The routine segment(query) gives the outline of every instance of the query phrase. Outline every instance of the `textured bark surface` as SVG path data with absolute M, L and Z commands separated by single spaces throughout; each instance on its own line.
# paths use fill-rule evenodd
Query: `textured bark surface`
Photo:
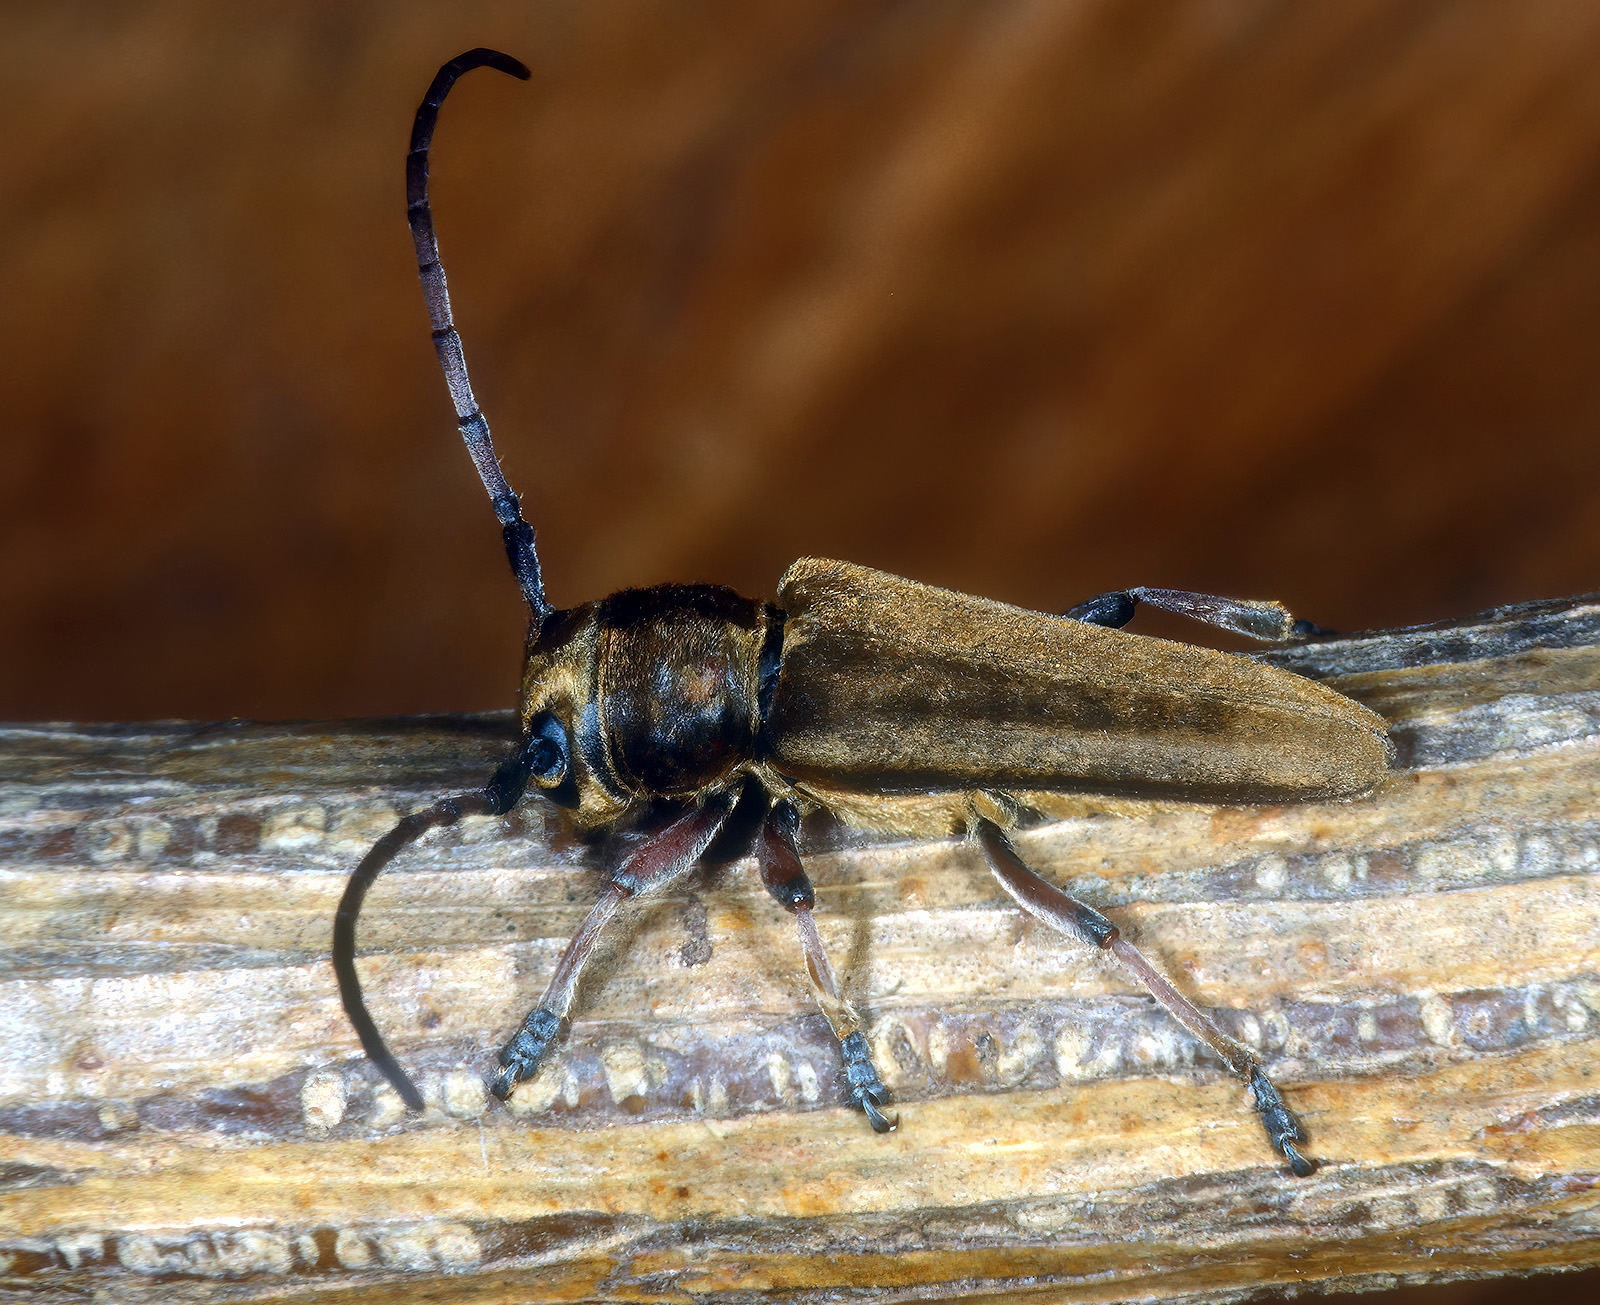
M 1600 606 L 1594 598 L 1509 608 L 1460 625 L 1362 636 L 1270 654 L 1267 660 L 1326 679 L 1391 719 L 1402 766 L 1380 792 L 1356 803 L 1284 808 L 1152 808 L 1136 819 L 1096 813 L 1039 825 L 1017 839 L 1030 862 L 1111 913 L 1236 1034 L 1258 1048 L 1310 1128 L 1322 1171 L 1299 1182 L 1274 1161 L 1242 1090 L 1145 998 L 1079 946 L 1028 923 L 964 845 L 813 837 L 820 921 L 900 1103 L 902 1129 L 881 1139 L 836 1103 L 837 1055 L 803 985 L 789 925 L 742 860 L 703 873 L 672 898 L 641 910 L 584 987 L 570 1040 L 506 1109 L 487 1101 L 481 1078 L 601 883 L 593 854 L 562 839 L 539 803 L 434 836 L 393 868 L 368 899 L 361 966 L 375 1013 L 431 1104 L 413 1120 L 355 1051 L 326 961 L 332 908 L 351 864 L 402 809 L 484 779 L 508 738 L 508 716 L 297 725 L 18 726 L 0 734 L 0 1001 L 4 1291 L 46 1301 L 321 1300 L 819 1300 L 864 1287 L 874 1299 L 1227 1300 L 1268 1288 L 1352 1287 L 1556 1269 L 1600 1260 Z

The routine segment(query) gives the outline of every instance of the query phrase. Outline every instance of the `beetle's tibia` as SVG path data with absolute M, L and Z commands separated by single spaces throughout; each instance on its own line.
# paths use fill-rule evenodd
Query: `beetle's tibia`
M 497 1060 L 504 1068 L 489 1084 L 490 1091 L 499 1099 L 505 1100 L 517 1084 L 529 1080 L 537 1073 L 543 1058 L 560 1030 L 562 1019 L 550 1011 L 539 1007 L 529 1014 L 522 1027 L 498 1053 Z
M 1252 1068 L 1249 1078 L 1249 1087 L 1271 1144 L 1288 1163 L 1295 1177 L 1308 1177 L 1317 1170 L 1317 1162 L 1301 1153 L 1296 1147 L 1309 1139 L 1301 1122 L 1284 1101 L 1278 1090 L 1259 1068 Z
M 863 1033 L 855 1031 L 841 1039 L 844 1068 L 844 1078 L 851 1104 L 865 1114 L 875 1132 L 886 1133 L 898 1128 L 899 1116 L 887 1116 L 880 1107 L 892 1102 L 892 1096 L 881 1080 L 871 1060 L 870 1048 Z

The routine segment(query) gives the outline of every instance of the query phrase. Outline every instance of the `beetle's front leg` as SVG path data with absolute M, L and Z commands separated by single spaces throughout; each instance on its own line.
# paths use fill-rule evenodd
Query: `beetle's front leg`
M 522 1027 L 497 1054 L 502 1070 L 490 1083 L 490 1092 L 504 1101 L 516 1085 L 533 1077 L 570 1011 L 581 973 L 594 950 L 603 929 L 622 903 L 630 898 L 660 892 L 687 874 L 714 838 L 729 814 L 730 802 L 720 795 L 666 827 L 633 850 L 613 872 L 607 893 L 595 905 L 565 948 L 540 1002 L 527 1016 Z
M 796 837 L 798 815 L 792 804 L 781 800 L 769 811 L 756 844 L 762 881 L 773 898 L 794 916 L 809 975 L 820 1006 L 841 1045 L 845 1082 L 851 1104 L 865 1113 L 874 1131 L 884 1134 L 898 1127 L 898 1116 L 890 1118 L 881 1108 L 893 1099 L 872 1062 L 869 1045 L 856 1016 L 840 998 L 836 978 L 825 953 L 813 918 L 814 892 L 801 864 Z
M 1101 913 L 1080 902 L 1028 868 L 998 826 L 979 816 L 973 829 L 991 869 L 1004 888 L 1025 910 L 1050 926 L 1111 952 L 1179 1023 L 1223 1060 L 1229 1069 L 1247 1082 L 1272 1146 L 1285 1158 L 1296 1177 L 1308 1177 L 1318 1166 L 1298 1149 L 1308 1140 L 1303 1126 L 1264 1073 L 1255 1054 L 1225 1033 L 1174 986 L 1138 949 L 1121 937 L 1118 928 Z
M 1072 619 L 1112 628 L 1122 628 L 1131 620 L 1139 602 L 1207 624 L 1265 642 L 1282 642 L 1328 636 L 1333 633 L 1308 620 L 1297 619 L 1278 602 L 1240 600 L 1190 592 L 1142 587 L 1127 590 L 1106 592 L 1074 607 L 1065 614 Z

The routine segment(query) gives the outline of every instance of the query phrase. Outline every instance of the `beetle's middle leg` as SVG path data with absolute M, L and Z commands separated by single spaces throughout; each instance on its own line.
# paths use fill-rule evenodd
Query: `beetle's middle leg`
M 1265 642 L 1280 642 L 1326 636 L 1333 633 L 1307 620 L 1297 619 L 1278 602 L 1240 600 L 1190 592 L 1143 587 L 1104 593 L 1072 608 L 1065 614 L 1072 619 L 1117 629 L 1131 621 L 1139 602 Z
M 683 877 L 693 867 L 726 820 L 732 805 L 727 798 L 719 796 L 675 821 L 634 849 L 612 873 L 608 891 L 593 907 L 564 950 L 539 1004 L 528 1014 L 522 1026 L 497 1054 L 502 1070 L 490 1083 L 490 1091 L 503 1101 L 517 1084 L 533 1078 L 571 1008 L 582 969 L 592 954 L 604 927 L 626 899 L 661 891 Z
M 1027 911 L 1050 926 L 1111 952 L 1179 1023 L 1223 1060 L 1229 1070 L 1247 1082 L 1272 1146 L 1285 1158 L 1296 1177 L 1308 1177 L 1318 1166 L 1298 1149 L 1308 1140 L 1303 1126 L 1264 1073 L 1254 1053 L 1225 1033 L 1169 981 L 1138 949 L 1121 937 L 1118 928 L 1101 913 L 1075 899 L 1025 866 L 1001 828 L 979 816 L 973 829 L 991 869 L 1004 888 Z
M 817 1000 L 841 1046 L 845 1082 L 851 1103 L 865 1113 L 874 1131 L 885 1134 L 898 1126 L 898 1117 L 887 1116 L 881 1108 L 892 1099 L 872 1062 L 869 1045 L 856 1015 L 840 997 L 834 972 L 825 954 L 813 917 L 814 897 L 812 886 L 802 867 L 796 837 L 798 815 L 792 803 L 780 800 L 770 809 L 755 845 L 762 881 L 772 897 L 795 917 L 800 943 Z

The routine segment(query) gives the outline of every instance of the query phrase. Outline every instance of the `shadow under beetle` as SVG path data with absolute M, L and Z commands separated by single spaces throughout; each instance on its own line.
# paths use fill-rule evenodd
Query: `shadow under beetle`
M 501 1050 L 491 1092 L 503 1099 L 535 1074 L 569 1013 L 580 974 L 606 924 L 627 899 L 661 892 L 687 875 L 725 824 L 741 792 L 757 792 L 766 807 L 754 844 L 763 885 L 793 917 L 814 993 L 840 1044 L 847 1099 L 882 1133 L 897 1127 L 858 1016 L 842 998 L 812 915 L 814 899 L 797 844 L 800 816 L 820 808 L 855 826 L 923 832 L 966 829 L 1006 892 L 1040 921 L 1113 954 L 1172 1016 L 1247 1083 L 1271 1143 L 1298 1177 L 1314 1172 L 1303 1127 L 1248 1049 L 1228 1036 L 1097 912 L 1029 870 L 1004 832 L 1048 793 L 1101 792 L 1227 803 L 1283 803 L 1359 796 L 1385 776 L 1392 754 L 1381 718 L 1323 685 L 1234 655 L 1120 632 L 1140 601 L 1269 642 L 1318 633 L 1277 605 L 1148 588 L 1105 594 L 1056 618 L 834 561 L 800 559 L 782 576 L 774 605 L 713 585 L 657 585 L 558 612 L 545 599 L 532 530 L 502 473 L 470 385 L 439 259 L 427 193 L 428 153 L 439 107 L 459 75 L 483 65 L 527 80 L 520 61 L 480 47 L 443 65 L 416 115 L 407 162 L 407 207 L 434 339 L 466 445 L 501 523 L 510 565 L 530 610 L 516 749 L 479 792 L 444 799 L 404 818 L 373 846 L 350 877 L 334 920 L 333 959 L 344 1006 L 366 1052 L 413 1111 L 423 1097 L 387 1048 L 363 1002 L 354 962 L 356 921 L 363 895 L 382 868 L 426 831 L 472 814 L 505 815 L 532 788 L 563 809 L 577 831 L 614 829 L 665 810 L 670 813 L 610 871 L 608 888 L 564 950 L 540 1002 Z

